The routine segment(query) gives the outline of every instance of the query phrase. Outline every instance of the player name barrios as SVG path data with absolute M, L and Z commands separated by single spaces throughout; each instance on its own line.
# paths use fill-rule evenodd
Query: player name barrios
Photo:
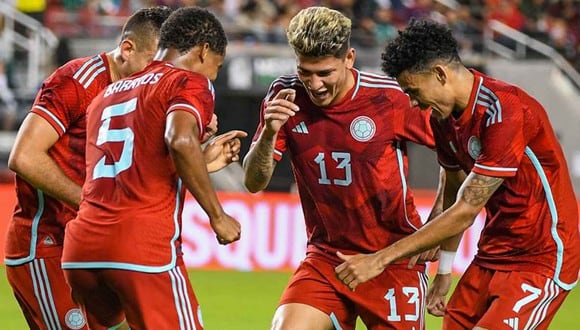
M 128 79 L 119 81 L 112 84 L 108 86 L 106 91 L 103 97 L 107 97 L 114 93 L 121 92 L 136 88 L 141 85 L 150 84 L 156 84 L 160 79 L 163 73 L 150 73 L 145 75 L 138 77 L 134 79 Z

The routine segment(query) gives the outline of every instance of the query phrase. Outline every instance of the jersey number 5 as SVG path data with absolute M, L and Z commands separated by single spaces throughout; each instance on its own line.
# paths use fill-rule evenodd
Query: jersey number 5
M 94 169 L 93 175 L 93 179 L 102 178 L 111 178 L 115 177 L 121 172 L 129 168 L 132 164 L 133 160 L 132 158 L 134 142 L 134 133 L 131 128 L 127 127 L 120 129 L 110 129 L 111 118 L 128 114 L 132 112 L 136 109 L 137 102 L 137 98 L 133 98 L 128 101 L 109 106 L 104 109 L 101 116 L 102 123 L 99 129 L 96 145 L 99 146 L 109 142 L 124 142 L 120 158 L 112 164 L 105 164 L 106 156 L 103 156 L 97 163 Z

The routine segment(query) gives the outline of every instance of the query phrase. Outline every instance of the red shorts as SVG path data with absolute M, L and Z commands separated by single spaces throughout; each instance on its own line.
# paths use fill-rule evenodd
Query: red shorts
M 357 316 L 361 317 L 368 329 L 412 329 L 419 330 L 424 329 L 424 322 L 425 298 L 428 282 L 428 276 L 423 272 L 407 269 L 406 265 L 389 267 L 380 275 L 372 280 L 358 286 L 354 292 L 350 291 L 348 287 L 338 280 L 334 271 L 335 265 L 319 258 L 307 257 L 293 275 L 282 296 L 279 305 L 291 303 L 299 303 L 311 306 L 329 315 L 337 329 L 354 329 Z
M 60 256 L 47 258 L 40 258 L 19 266 L 6 266 L 6 274 L 15 296 L 22 310 L 29 327 L 33 329 L 88 329 L 83 315 L 79 307 L 73 302 L 70 289 L 66 283 L 61 266 Z
M 127 270 L 109 269 L 68 269 L 64 270 L 68 282 L 72 288 L 74 298 L 84 307 L 91 329 L 104 329 L 120 324 L 125 317 L 131 329 L 203 329 L 200 307 L 191 285 L 183 262 L 180 258 L 178 265 L 174 268 L 168 271 L 160 273 L 147 273 Z
M 553 280 L 544 276 L 529 272 L 511 271 L 513 272 L 489 270 L 472 263 L 462 277 L 451 297 L 446 309 L 442 328 L 447 330 L 462 329 L 470 329 L 476 326 L 488 329 L 547 329 L 550 322 L 568 294 L 568 292 L 557 286 Z

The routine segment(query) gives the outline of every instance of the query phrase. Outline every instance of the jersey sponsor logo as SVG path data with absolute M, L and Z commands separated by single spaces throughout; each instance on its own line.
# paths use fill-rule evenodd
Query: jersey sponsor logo
M 475 160 L 478 158 L 481 153 L 481 143 L 479 139 L 475 136 L 471 136 L 468 141 L 468 152 L 471 157 Z
M 73 330 L 80 329 L 84 327 L 86 323 L 85 319 L 80 309 L 76 308 L 75 308 L 68 311 L 65 316 L 65 322 L 68 327 Z
M 309 134 L 309 132 L 305 123 L 303 122 L 305 121 L 301 121 L 300 123 L 295 126 L 292 130 L 292 132 L 298 133 L 301 134 Z
M 511 318 L 507 318 L 502 321 L 512 329 L 517 330 L 519 329 L 519 318 L 517 317 L 513 317 Z
M 360 142 L 365 142 L 370 140 L 375 135 L 376 131 L 376 126 L 373 120 L 365 115 L 357 117 L 351 122 L 350 129 L 351 134 L 354 139 Z

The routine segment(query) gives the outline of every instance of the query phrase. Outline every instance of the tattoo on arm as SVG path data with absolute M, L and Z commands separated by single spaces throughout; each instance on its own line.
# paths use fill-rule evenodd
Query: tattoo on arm
M 505 179 L 501 178 L 493 177 L 471 173 L 462 186 L 460 195 L 463 201 L 475 207 L 483 207 L 485 204 L 502 183 Z
M 255 146 L 254 154 L 255 164 L 254 162 L 255 176 L 254 175 L 255 181 L 262 182 L 265 180 L 269 180 L 273 170 L 273 160 L 272 156 L 273 150 L 269 145 L 260 143 Z
M 442 207 L 436 207 L 434 208 L 433 208 L 428 218 L 428 220 L 430 220 L 435 218 L 444 212 Z
M 275 162 L 273 158 L 274 146 L 274 141 L 264 140 L 260 139 L 258 143 L 255 144 L 250 153 L 247 164 L 244 164 L 244 167 L 247 167 L 246 174 L 246 182 L 254 187 L 261 186 L 262 188 L 269 183 L 275 166 Z

